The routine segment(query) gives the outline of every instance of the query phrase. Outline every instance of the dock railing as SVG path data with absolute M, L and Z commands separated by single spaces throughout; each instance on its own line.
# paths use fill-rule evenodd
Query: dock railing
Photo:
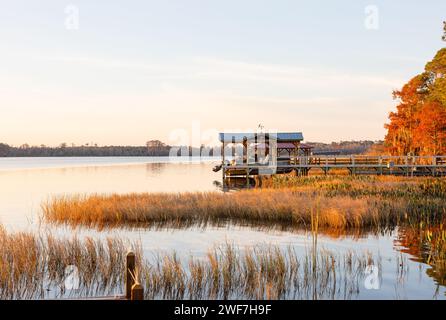
M 353 166 L 375 166 L 380 165 L 386 167 L 390 165 L 399 166 L 446 166 L 446 156 L 370 156 L 362 155 L 340 156 L 329 156 L 325 155 L 323 156 L 304 156 L 298 157 L 298 162 L 300 166 L 344 166 L 348 165 Z
M 446 156 L 395 156 L 379 155 L 375 156 L 365 155 L 313 155 L 311 156 L 304 156 L 292 157 L 288 163 L 280 163 L 275 166 L 256 163 L 240 164 L 223 164 L 223 176 L 227 172 L 236 171 L 240 171 L 242 176 L 244 172 L 249 175 L 256 170 L 264 170 L 268 168 L 287 169 L 298 169 L 309 170 L 315 168 L 321 169 L 325 172 L 334 168 L 350 170 L 353 175 L 362 170 L 369 170 L 367 174 L 399 174 L 404 173 L 408 174 L 416 171 L 422 175 L 446 175 Z

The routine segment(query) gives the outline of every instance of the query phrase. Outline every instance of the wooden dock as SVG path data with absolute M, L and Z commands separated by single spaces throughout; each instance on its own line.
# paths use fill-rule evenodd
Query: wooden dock
M 254 163 L 241 165 L 226 163 L 222 164 L 221 168 L 223 176 L 223 179 L 231 177 L 242 177 L 249 178 L 250 176 L 279 174 L 295 172 L 299 175 L 305 176 L 310 174 L 329 174 L 330 171 L 339 170 L 347 170 L 350 175 L 389 175 L 412 176 L 446 176 L 446 156 L 374 156 L 352 155 L 350 156 L 300 156 L 283 161 L 278 160 L 276 165 L 263 165 Z

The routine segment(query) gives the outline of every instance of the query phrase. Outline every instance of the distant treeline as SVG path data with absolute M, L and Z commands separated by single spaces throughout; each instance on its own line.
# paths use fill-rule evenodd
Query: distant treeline
M 215 149 L 203 146 L 199 148 L 183 146 L 184 147 L 173 147 L 165 144 L 157 140 L 153 141 L 149 141 L 145 146 L 93 146 L 89 145 L 79 146 L 68 146 L 62 143 L 59 147 L 37 146 L 22 145 L 18 147 L 10 146 L 6 144 L 0 143 L 0 157 L 98 157 L 125 156 L 129 157 L 138 156 L 169 156 L 172 152 L 179 156 L 200 156 L 215 156 L 219 156 L 221 152 L 219 149 Z M 324 143 L 310 142 L 306 143 L 314 148 L 313 154 L 360 154 L 369 153 L 373 151 L 381 154 L 382 141 L 344 141 L 340 142 Z M 228 153 L 232 152 L 232 148 L 226 148 Z
M 0 143 L 0 156 L 3 157 L 77 157 L 96 156 L 100 157 L 105 156 L 140 156 L 159 155 L 157 156 L 169 155 L 169 150 L 156 150 L 156 152 L 150 152 L 147 147 L 141 146 L 142 147 L 128 146 L 86 146 L 64 147 L 29 147 L 25 148 L 21 147 L 11 147 Z
M 306 143 L 308 145 L 314 148 L 313 150 L 313 154 L 338 154 L 342 155 L 359 154 L 364 154 L 381 150 L 383 145 L 383 141 L 375 141 L 365 140 L 363 141 L 346 141 L 327 143 L 310 142 Z
M 86 146 L 69 146 L 63 143 L 59 147 L 35 146 L 23 145 L 19 147 L 10 146 L 0 142 L 0 157 L 97 157 L 126 156 L 130 157 L 137 156 L 167 156 L 171 155 L 171 150 L 178 155 L 191 155 L 208 154 L 212 156 L 212 152 L 211 148 L 194 148 L 185 146 L 183 147 L 173 147 L 165 144 L 159 141 L 149 141 L 146 146 Z

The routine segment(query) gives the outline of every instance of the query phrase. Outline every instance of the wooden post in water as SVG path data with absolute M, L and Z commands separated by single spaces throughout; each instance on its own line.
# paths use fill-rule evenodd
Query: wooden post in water
M 132 286 L 131 291 L 131 300 L 144 300 L 144 290 L 141 284 L 137 283 L 136 283 Z
M 126 260 L 126 276 L 125 280 L 126 286 L 126 297 L 127 299 L 131 299 L 132 293 L 132 287 L 133 287 L 135 283 L 134 278 L 136 265 L 135 260 L 135 254 L 131 251 L 127 253 Z

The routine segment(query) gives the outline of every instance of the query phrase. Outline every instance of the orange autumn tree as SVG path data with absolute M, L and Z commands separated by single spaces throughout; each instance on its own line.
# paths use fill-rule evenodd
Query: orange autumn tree
M 400 90 L 393 93 L 395 99 L 399 101 L 396 112 L 390 112 L 389 117 L 390 123 L 386 124 L 387 134 L 385 138 L 385 145 L 388 152 L 393 155 L 405 155 L 409 154 L 420 155 L 446 155 L 446 48 L 442 48 L 436 55 L 432 61 L 427 64 L 423 73 L 414 77 Z
M 419 154 L 424 155 L 434 155 L 445 154 L 446 148 L 446 107 L 437 102 L 433 101 L 434 102 L 428 102 L 423 105 L 422 112 L 418 112 L 418 125 L 415 130 L 414 137 L 414 141 L 419 147 Z
M 404 155 L 415 151 L 414 136 L 414 130 L 418 125 L 418 115 L 421 108 L 420 98 L 418 91 L 422 83 L 421 76 L 417 76 L 412 79 L 399 91 L 394 91 L 393 94 L 394 99 L 399 99 L 400 103 L 397 107 L 397 111 L 389 114 L 390 123 L 385 125 L 388 130 L 385 140 L 385 144 L 389 152 L 394 155 Z

